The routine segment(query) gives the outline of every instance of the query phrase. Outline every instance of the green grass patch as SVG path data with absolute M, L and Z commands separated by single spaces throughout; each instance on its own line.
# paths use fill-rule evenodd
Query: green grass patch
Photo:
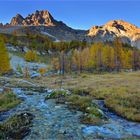
M 78 110 L 83 112 L 85 114 L 81 116 L 81 122 L 87 124 L 97 124 L 95 125 L 103 123 L 103 120 L 106 119 L 104 114 L 103 113 L 95 103 L 93 102 L 91 97 L 89 96 L 88 96 L 73 95 L 69 96 L 68 95 L 67 100 L 69 108 Z
M 54 91 L 46 97 L 46 101 L 48 99 L 55 99 L 56 102 L 59 103 L 65 104 L 66 103 L 69 109 L 75 110 L 82 111 L 84 115 L 80 116 L 82 117 L 80 118 L 82 123 L 91 124 L 99 124 L 99 122 L 101 123 L 103 118 L 105 118 L 103 113 L 99 108 L 93 101 L 91 97 L 89 96 L 88 91 L 87 91 L 84 89 L 71 89 L 71 94 L 68 94 L 67 91 L 63 90 L 58 90 Z
M 118 93 L 114 95 L 113 94 L 109 97 L 106 100 L 105 98 L 105 102 L 106 106 L 107 106 L 118 114 L 125 118 L 127 118 L 129 120 L 136 121 L 140 122 L 140 93 L 132 93 L 128 91 L 128 92 L 121 94 L 123 93 Z
M 51 94 L 47 95 L 45 99 L 47 100 L 48 99 L 55 99 L 64 97 L 68 95 L 68 93 L 64 90 L 55 90 L 57 91 L 53 91 Z
M 67 97 L 67 101 L 68 101 L 70 106 L 76 108 L 81 111 L 84 111 L 85 112 L 87 108 L 88 107 L 92 105 L 92 99 L 89 97 L 84 97 L 77 95 L 72 95 Z
M 88 89 L 86 89 L 74 88 L 75 89 L 71 89 L 72 94 L 83 96 L 88 96 L 89 94 L 89 93 Z
M 0 112 L 9 110 L 10 109 L 16 107 L 19 103 L 20 105 L 21 101 L 18 97 L 17 99 L 16 93 L 15 95 L 13 92 L 8 91 L 8 92 L 1 93 L 0 96 Z
M 105 122 L 101 119 L 97 117 L 96 118 L 94 114 L 87 114 L 82 116 L 81 117 L 81 122 L 85 124 L 89 124 L 92 125 L 90 124 L 95 125 L 100 125 L 104 123 Z
M 119 115 L 129 120 L 136 121 L 140 122 L 140 92 L 139 90 L 126 87 L 113 87 L 115 88 L 110 87 L 112 88 L 108 88 L 92 89 L 91 93 L 89 94 L 95 98 L 100 99 L 104 99 L 105 101 L 105 105 L 113 111 L 114 111 Z

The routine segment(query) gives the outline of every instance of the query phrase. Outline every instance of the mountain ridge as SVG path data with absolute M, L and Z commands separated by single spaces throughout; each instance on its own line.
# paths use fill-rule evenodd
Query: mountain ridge
M 30 29 L 28 30 L 34 30 L 40 33 L 45 33 L 46 35 L 55 36 L 53 37 L 58 39 L 56 40 L 63 40 L 67 41 L 74 40 L 85 40 L 89 42 L 97 42 L 101 41 L 103 42 L 108 41 L 112 41 L 117 37 L 121 38 L 122 42 L 127 43 L 140 48 L 140 28 L 130 23 L 123 20 L 112 20 L 101 26 L 94 26 L 92 27 L 88 30 L 82 30 L 74 29 L 68 26 L 64 23 L 62 21 L 58 21 L 55 19 L 53 17 L 49 12 L 48 10 L 43 10 L 39 11 L 37 9 L 34 13 L 30 14 L 24 18 L 22 15 L 18 14 L 14 17 L 12 18 L 10 23 L 5 25 L 0 24 L 0 28 L 5 27 L 5 29 L 2 31 L 6 30 L 6 27 L 11 28 L 15 28 L 13 27 L 23 30 L 25 30 L 21 27 L 26 27 Z M 2 30 L 1 28 L 0 33 Z

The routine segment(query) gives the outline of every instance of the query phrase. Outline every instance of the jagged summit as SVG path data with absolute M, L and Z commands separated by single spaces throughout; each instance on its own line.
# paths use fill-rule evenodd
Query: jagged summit
M 18 14 L 14 17 L 13 17 L 10 24 L 13 25 L 22 25 L 22 23 L 24 19 L 20 14 Z
M 47 10 L 44 10 L 40 11 L 36 10 L 36 12 L 28 15 L 28 16 L 24 18 L 19 14 L 18 14 L 14 17 L 12 19 L 10 25 L 13 26 L 21 25 L 26 26 L 28 25 L 33 26 L 37 26 L 41 25 L 48 26 L 55 26 L 53 25 L 57 24 L 57 22 Z

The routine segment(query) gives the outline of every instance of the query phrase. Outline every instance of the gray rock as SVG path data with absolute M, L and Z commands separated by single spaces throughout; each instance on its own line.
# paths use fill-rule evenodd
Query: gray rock
M 32 78 L 41 77 L 41 74 L 39 73 L 34 73 L 36 74 L 32 74 L 30 77 Z
M 0 93 L 4 92 L 3 91 L 3 88 L 0 88 Z

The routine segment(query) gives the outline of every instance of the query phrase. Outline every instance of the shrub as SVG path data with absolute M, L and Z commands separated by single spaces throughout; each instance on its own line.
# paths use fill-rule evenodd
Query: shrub
M 23 113 L 17 114 L 13 116 L 5 122 L 1 124 L 0 125 L 0 138 L 1 140 L 14 139 L 16 140 L 17 138 L 17 140 L 22 139 L 27 135 L 28 135 L 30 131 L 30 127 L 34 116 L 32 114 L 28 113 L 24 112 L 26 113 Z
M 45 68 L 41 68 L 40 67 L 39 72 L 41 75 L 45 74 L 47 70 Z
M 38 60 L 37 55 L 38 54 L 34 51 L 30 50 L 25 54 L 25 60 L 29 62 L 36 62 Z

